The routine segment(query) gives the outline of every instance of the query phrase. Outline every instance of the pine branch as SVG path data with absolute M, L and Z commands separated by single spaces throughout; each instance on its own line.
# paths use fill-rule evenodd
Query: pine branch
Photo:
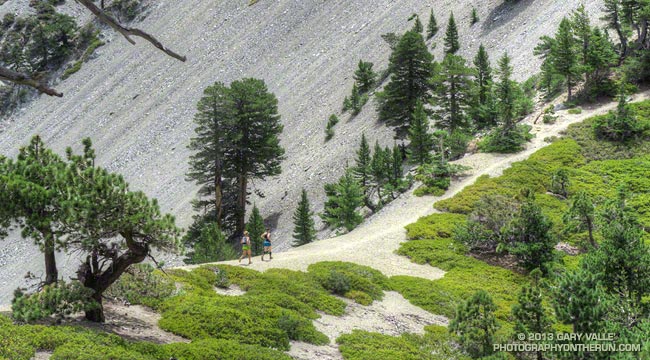
M 92 0 L 75 0 L 89 10 L 101 21 L 105 23 L 124 36 L 126 40 L 135 46 L 135 41 L 130 37 L 133 36 L 141 37 L 171 57 L 175 58 L 183 62 L 186 62 L 186 57 L 178 54 L 175 52 L 167 48 L 153 36 L 139 29 L 126 27 L 122 25 L 116 20 L 107 14 L 93 3 Z
M 63 94 L 49 87 L 45 84 L 32 77 L 29 75 L 17 72 L 13 70 L 4 67 L 0 67 L 0 80 L 14 83 L 16 84 L 29 86 L 36 89 L 40 92 L 52 96 L 62 97 Z

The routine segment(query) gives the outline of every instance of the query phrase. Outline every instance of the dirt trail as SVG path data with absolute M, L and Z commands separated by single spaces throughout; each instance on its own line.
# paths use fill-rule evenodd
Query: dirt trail
M 259 257 L 254 257 L 252 265 L 241 265 L 262 271 L 271 268 L 284 268 L 305 271 L 309 265 L 321 261 L 348 261 L 375 268 L 388 276 L 403 275 L 416 276 L 431 280 L 441 278 L 445 272 L 432 266 L 412 263 L 408 258 L 394 253 L 406 239 L 404 227 L 421 217 L 437 212 L 432 206 L 436 201 L 454 196 L 465 187 L 475 182 L 478 177 L 483 175 L 498 176 L 514 162 L 524 160 L 533 153 L 548 144 L 544 139 L 553 136 L 559 136 L 569 125 L 598 114 L 602 114 L 616 107 L 616 102 L 584 106 L 581 114 L 569 114 L 564 110 L 557 112 L 558 118 L 554 124 L 542 124 L 540 119 L 537 124 L 532 124 L 538 114 L 533 114 L 523 121 L 533 126 L 532 133 L 536 135 L 524 151 L 514 154 L 494 154 L 478 153 L 469 155 L 455 162 L 472 167 L 470 175 L 452 183 L 451 187 L 444 195 L 437 197 L 432 196 L 416 197 L 410 192 L 404 194 L 348 234 L 316 242 L 275 254 L 273 261 L 261 261 Z M 649 99 L 650 90 L 633 96 L 633 101 Z M 238 261 L 229 261 L 224 264 L 238 265 Z M 196 266 L 187 266 L 181 268 L 190 269 Z

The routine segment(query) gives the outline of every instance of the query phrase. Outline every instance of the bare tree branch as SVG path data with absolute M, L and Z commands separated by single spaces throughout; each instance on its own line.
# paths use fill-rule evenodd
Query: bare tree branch
M 52 96 L 62 97 L 63 94 L 49 87 L 45 84 L 35 79 L 29 75 L 17 72 L 13 70 L 0 66 L 0 80 L 5 81 L 11 82 L 16 84 L 25 85 L 32 87 L 36 89 L 40 92 Z
M 133 36 L 141 37 L 168 55 L 181 61 L 186 61 L 186 57 L 178 54 L 164 46 L 164 45 L 151 35 L 139 29 L 125 27 L 118 22 L 93 3 L 92 0 L 75 0 L 88 9 L 101 21 L 105 23 L 123 35 L 130 43 L 135 45 L 135 41 L 130 37 Z

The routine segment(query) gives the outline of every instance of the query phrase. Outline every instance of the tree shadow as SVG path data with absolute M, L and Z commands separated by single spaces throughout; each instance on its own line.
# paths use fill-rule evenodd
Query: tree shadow
M 503 2 L 492 10 L 486 17 L 481 26 L 482 36 L 485 36 L 504 25 L 508 24 L 511 20 L 517 16 L 529 6 L 533 4 L 534 0 L 503 0 Z

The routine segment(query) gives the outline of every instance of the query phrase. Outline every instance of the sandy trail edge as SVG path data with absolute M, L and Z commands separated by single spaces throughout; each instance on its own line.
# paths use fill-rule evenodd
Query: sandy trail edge
M 450 189 L 440 197 L 426 196 L 417 198 L 411 191 L 399 197 L 348 234 L 319 241 L 276 254 L 272 261 L 261 261 L 259 257 L 255 257 L 251 265 L 242 265 L 261 271 L 271 268 L 282 268 L 305 271 L 310 264 L 322 261 L 346 261 L 373 267 L 388 276 L 402 275 L 415 276 L 432 280 L 444 277 L 444 271 L 432 266 L 415 264 L 405 257 L 395 254 L 401 243 L 407 241 L 404 227 L 421 217 L 437 212 L 432 206 L 436 201 L 452 197 L 467 186 L 473 184 L 477 178 L 483 175 L 498 176 L 513 163 L 528 158 L 532 153 L 549 144 L 543 140 L 548 137 L 559 136 L 569 125 L 599 114 L 603 114 L 615 108 L 617 103 L 613 101 L 605 103 L 585 106 L 581 114 L 570 115 L 564 110 L 557 112 L 558 118 L 554 124 L 542 124 L 540 118 L 537 124 L 532 124 L 539 111 L 527 117 L 523 122 L 533 126 L 532 133 L 536 135 L 524 151 L 514 154 L 495 154 L 479 153 L 468 155 L 455 163 L 471 166 L 470 175 L 452 183 Z M 633 95 L 633 102 L 650 98 L 650 90 Z M 238 265 L 238 261 L 226 261 L 221 264 Z M 187 270 L 197 267 L 197 265 L 178 267 Z M 247 264 L 247 259 L 241 262 Z

